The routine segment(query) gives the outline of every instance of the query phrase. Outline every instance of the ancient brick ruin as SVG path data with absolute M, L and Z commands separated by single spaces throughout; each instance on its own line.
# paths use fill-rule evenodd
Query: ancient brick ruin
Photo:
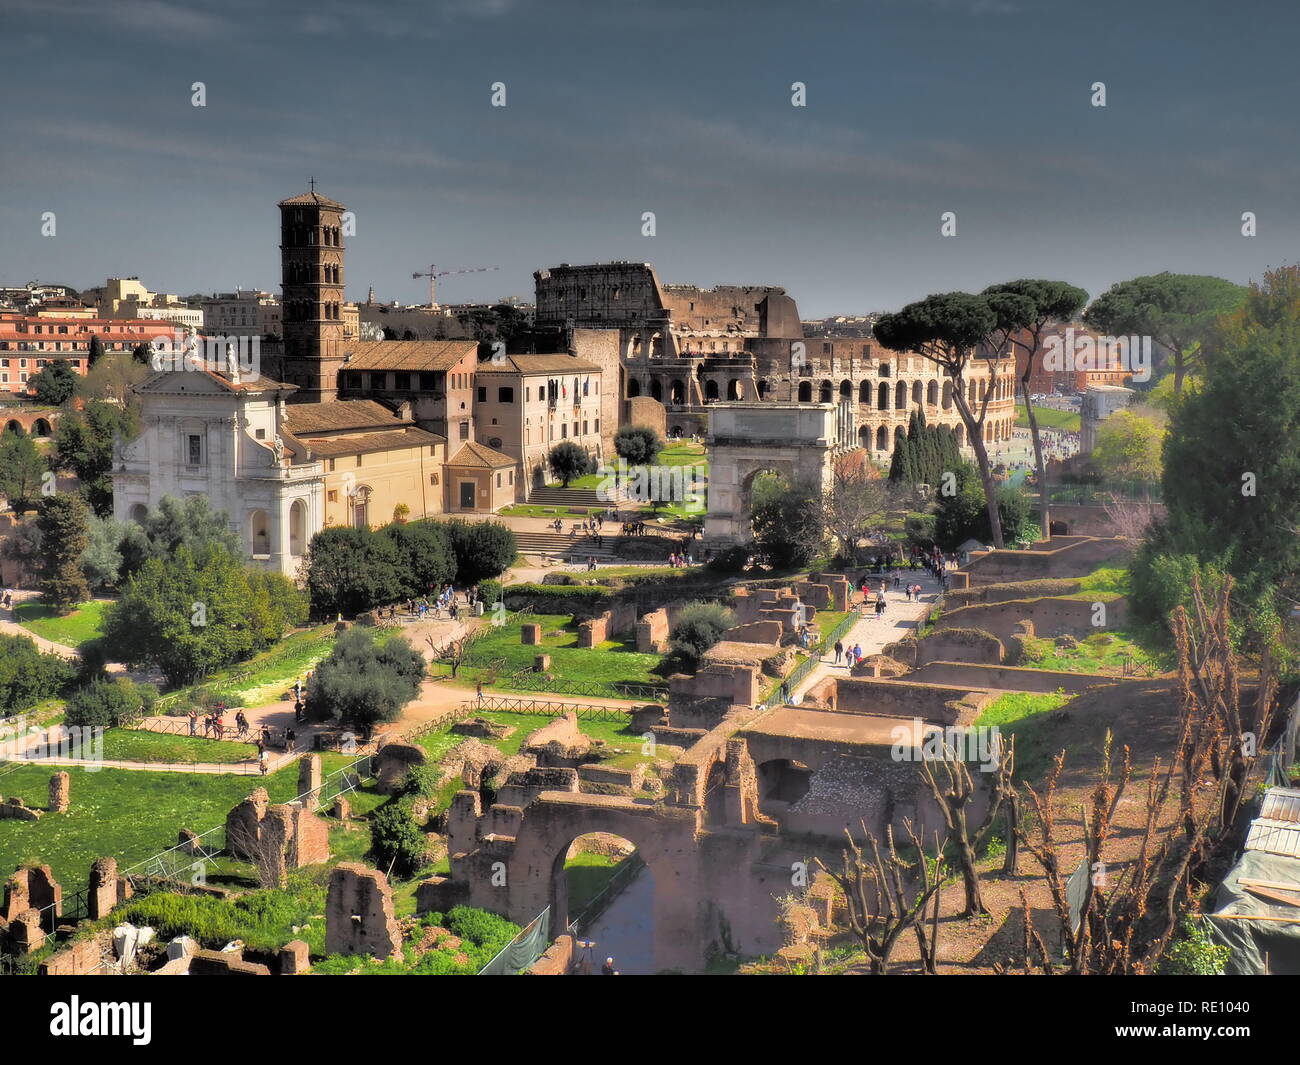
M 387 878 L 383 873 L 356 863 L 341 863 L 332 870 L 329 881 L 326 908 L 326 952 L 331 954 L 354 955 L 372 955 L 383 959 L 400 954 L 401 934 L 394 916 L 391 891 Z
M 265 879 L 282 883 L 287 871 L 329 860 L 328 823 L 299 803 L 271 805 L 265 788 L 258 788 L 229 812 L 226 821 L 226 849 L 235 857 L 256 863 Z

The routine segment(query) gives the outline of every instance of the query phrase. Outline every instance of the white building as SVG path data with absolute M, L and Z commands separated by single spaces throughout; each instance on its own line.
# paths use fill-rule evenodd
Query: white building
M 233 293 L 219 293 L 202 302 L 203 320 L 206 330 L 210 333 L 223 335 L 264 336 L 271 335 L 279 337 L 282 332 L 282 317 L 280 303 L 276 296 L 269 292 L 237 290 Z
M 285 401 L 297 388 L 260 377 L 242 378 L 236 384 L 227 376 L 204 370 L 175 370 L 156 373 L 137 388 L 145 412 L 142 433 L 114 457 L 114 517 L 138 522 L 166 496 L 184 497 L 196 494 L 207 496 L 213 510 L 226 512 L 248 555 L 268 568 L 290 575 L 296 574 L 311 536 L 323 526 L 324 466 L 304 448 L 287 440 Z

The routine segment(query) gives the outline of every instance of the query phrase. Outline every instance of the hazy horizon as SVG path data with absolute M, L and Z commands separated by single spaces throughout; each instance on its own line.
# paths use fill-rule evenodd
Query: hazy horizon
M 1268 5 L 1148 4 L 1136 11 L 1110 0 L 1083 9 L 1033 0 L 886 0 L 871 7 L 815 0 L 797 10 L 763 1 L 746 6 L 465 0 L 368 8 L 333 0 L 265 6 L 237 0 L 216 7 L 165 0 L 0 0 L 6 144 L 0 164 L 0 282 L 57 281 L 83 289 L 132 274 L 153 290 L 181 293 L 279 288 L 277 201 L 308 189 L 308 178 L 358 216 L 346 259 L 347 298 L 426 302 L 428 284 L 409 275 L 428 266 L 501 268 L 440 281 L 441 303 L 532 297 L 532 271 L 564 262 L 650 261 L 664 283 L 783 285 L 806 318 L 887 310 L 930 293 L 1034 275 L 1065 279 L 1097 295 L 1116 280 L 1167 269 L 1247 281 L 1294 258 L 1300 153 L 1288 86 L 1300 80 L 1290 61 L 1300 15 Z M 940 216 L 956 212 L 957 236 L 940 237 Z M 507 107 L 491 107 L 492 83 L 506 84 Z M 1257 215 L 1258 236 L 1240 235 L 1244 211 Z M 807 107 L 791 107 L 793 82 L 806 84 Z M 1107 107 L 1091 106 L 1093 82 L 1105 82 Z M 41 236 L 41 216 L 54 211 L 58 236 Z M 191 106 L 192 83 L 205 82 L 206 107 Z M 644 211 L 655 212 L 657 235 L 640 235 Z

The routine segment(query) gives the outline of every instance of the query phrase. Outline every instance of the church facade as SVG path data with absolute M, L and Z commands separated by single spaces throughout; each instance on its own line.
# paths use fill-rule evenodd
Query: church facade
M 114 457 L 114 514 L 121 520 L 139 520 L 165 496 L 204 494 L 216 510 L 226 512 L 251 561 L 291 576 L 299 573 L 311 537 L 329 526 L 378 527 L 393 521 L 453 514 L 488 514 L 522 496 L 523 455 L 510 455 L 477 439 L 475 406 L 481 369 L 476 341 L 362 341 L 344 334 L 344 206 L 313 191 L 280 202 L 283 303 L 283 347 L 262 357 L 262 365 L 242 368 L 233 355 L 218 367 L 199 358 L 171 360 L 136 388 L 142 411 L 142 433 Z M 572 358 L 573 370 L 585 377 L 598 369 Z

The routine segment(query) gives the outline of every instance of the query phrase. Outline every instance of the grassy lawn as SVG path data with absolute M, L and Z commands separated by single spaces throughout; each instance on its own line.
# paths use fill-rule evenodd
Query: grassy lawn
M 818 610 L 812 620 L 812 624 L 817 627 L 824 641 L 845 618 L 857 612 L 849 611 L 840 612 L 825 610 Z M 833 649 L 834 641 L 830 641 L 830 645 L 827 650 Z
M 553 519 L 557 517 L 563 518 L 580 519 L 597 512 L 603 513 L 606 508 L 602 506 L 584 507 L 548 506 L 533 504 L 513 504 L 501 509 L 499 513 L 503 516 L 511 516 L 545 518 Z
M 676 568 L 664 565 L 621 566 L 601 566 L 595 573 L 589 574 L 581 568 L 566 570 L 584 578 L 594 578 L 594 583 L 605 585 L 622 585 L 629 582 L 617 578 L 655 577 L 660 578 L 681 579 L 696 574 L 697 570 L 690 568 Z
M 1042 407 L 1035 405 L 1035 415 L 1040 429 L 1051 429 L 1078 432 L 1081 426 L 1081 417 L 1079 413 Z M 1017 415 L 1016 426 L 1020 428 L 1029 428 L 1027 411 L 1023 402 L 1016 405 Z
M 276 701 L 292 686 L 294 680 L 313 668 L 331 652 L 335 638 L 333 623 L 291 633 L 273 647 L 247 661 L 216 672 L 197 685 L 170 693 L 160 712 L 182 711 L 190 705 L 190 694 L 202 688 L 218 690 L 227 698 L 227 706 L 255 706 Z
M 1054 693 L 1009 693 L 1003 695 L 987 707 L 973 724 L 980 727 L 996 726 L 1004 728 L 1033 715 L 1051 711 L 1065 704 L 1069 699 L 1067 695 Z
M 636 653 L 634 638 L 630 643 L 616 637 L 593 648 L 578 648 L 578 624 L 569 616 L 518 614 L 505 625 L 488 629 L 488 634 L 473 644 L 476 662 L 504 659 L 506 663 L 495 678 L 488 678 L 486 667 L 471 665 L 461 668 L 459 679 L 474 681 L 483 679 L 486 686 L 499 690 L 529 690 L 510 687 L 509 674 L 532 667 L 535 655 L 542 652 L 551 654 L 551 673 L 556 679 L 556 689 L 563 691 L 566 684 L 610 684 L 620 681 L 646 683 L 662 681 L 651 672 L 661 663 L 662 655 Z M 542 644 L 538 646 L 521 644 L 522 626 L 528 622 L 542 625 Z M 435 664 L 434 669 L 449 672 L 448 666 Z M 617 697 L 617 689 L 608 688 L 607 695 Z
M 1125 568 L 1102 566 L 1085 577 L 1081 578 L 1080 590 L 1071 597 L 1078 598 L 1101 594 L 1108 594 L 1116 596 L 1129 594 L 1129 571 Z
M 1038 726 L 1041 717 L 1068 702 L 1070 697 L 1064 694 L 1052 693 L 1009 693 L 1002 696 L 984 710 L 974 724 L 981 727 L 998 727 L 1004 738 L 1016 737 L 1016 777 L 1021 780 L 1034 781 L 1041 779 L 1057 752 L 1051 741 Z
M 179 830 L 186 827 L 200 833 L 223 824 L 228 810 L 258 786 L 265 786 L 274 802 L 286 802 L 296 794 L 298 768 L 296 763 L 264 778 L 252 775 L 212 775 L 140 770 L 69 768 L 71 805 L 67 814 L 47 815 L 37 822 L 0 820 L 0 872 L 7 874 L 24 861 L 38 861 L 50 865 L 67 892 L 83 887 L 94 858 L 114 855 L 123 869 L 176 844 Z M 45 808 L 52 766 L 10 763 L 0 766 L 0 794 L 21 796 L 29 806 Z
M 569 912 L 571 918 L 581 914 L 608 884 L 623 860 L 608 855 L 582 851 L 565 862 Z
M 599 473 L 594 473 L 571 479 L 567 487 L 559 481 L 548 482 L 547 488 L 560 488 L 568 490 L 597 490 L 606 483 L 607 477 Z
M 1125 657 L 1145 662 L 1148 654 L 1140 644 L 1127 634 L 1119 632 L 1102 632 L 1086 638 L 1075 648 L 1058 648 L 1051 639 L 1035 639 L 1026 641 L 1022 658 L 1018 664 L 1029 668 L 1077 673 L 1104 673 L 1122 675 Z
M 695 444 L 689 441 L 679 441 L 670 443 L 659 453 L 659 464 L 671 466 L 696 465 L 707 467 L 707 448 L 702 444 Z
M 108 601 L 92 600 L 77 607 L 68 614 L 60 614 L 40 601 L 25 602 L 17 606 L 18 623 L 36 635 L 56 643 L 74 647 L 100 636 L 103 617 Z
M 152 762 L 175 764 L 184 763 L 208 763 L 231 764 L 256 759 L 256 746 L 250 743 L 223 741 L 185 735 L 164 734 L 142 730 L 118 729 L 114 728 L 104 733 L 103 759 L 111 761 Z M 72 757 L 81 757 L 74 750 Z

